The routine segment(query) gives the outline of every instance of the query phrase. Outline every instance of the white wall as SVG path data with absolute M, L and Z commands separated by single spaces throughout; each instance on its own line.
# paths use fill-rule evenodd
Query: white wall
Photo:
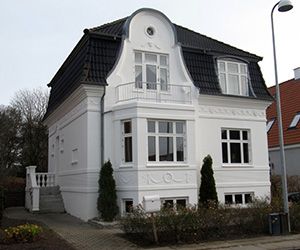
M 98 182 L 100 166 L 100 158 L 101 154 L 100 147 L 100 100 L 103 93 L 103 87 L 81 86 L 45 120 L 49 128 L 49 171 L 56 172 L 56 182 L 60 186 L 64 201 L 64 204 L 67 212 L 84 220 L 97 216 L 96 202 L 98 195 Z M 59 146 L 56 142 L 59 141 Z

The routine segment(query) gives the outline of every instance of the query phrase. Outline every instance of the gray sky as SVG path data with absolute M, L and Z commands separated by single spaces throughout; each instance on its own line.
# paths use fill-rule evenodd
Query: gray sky
M 27 88 L 45 87 L 50 81 L 83 34 L 83 29 L 100 25 L 129 15 L 136 10 L 143 7 L 155 8 L 167 15 L 172 22 L 258 55 L 264 58 L 260 64 L 263 74 L 268 86 L 274 85 L 274 76 L 270 16 L 271 9 L 277 1 L 269 0 L 164 0 L 76 0 L 5 0 L 1 0 L 0 5 L 0 84 L 1 88 L 0 97 L 0 104 L 9 104 L 9 100 L 17 90 Z M 294 7 L 291 11 L 284 13 L 274 12 L 279 79 L 280 82 L 293 78 L 293 69 L 300 66 L 300 34 L 299 30 L 300 18 L 300 0 L 293 0 Z

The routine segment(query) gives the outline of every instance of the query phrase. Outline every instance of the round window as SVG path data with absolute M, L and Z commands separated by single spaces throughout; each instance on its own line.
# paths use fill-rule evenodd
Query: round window
M 149 36 L 153 36 L 154 34 L 154 28 L 152 27 L 148 27 L 146 30 L 146 31 Z

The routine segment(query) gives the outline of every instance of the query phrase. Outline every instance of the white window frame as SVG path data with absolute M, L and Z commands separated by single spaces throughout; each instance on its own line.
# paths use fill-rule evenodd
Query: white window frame
M 182 120 L 160 120 L 148 119 L 147 122 L 147 163 L 151 164 L 152 163 L 182 163 L 180 164 L 186 163 L 187 158 L 186 157 L 186 151 L 187 153 L 186 146 L 186 122 Z M 159 138 L 162 137 L 169 137 L 173 138 L 173 161 L 160 161 L 159 146 Z M 149 137 L 155 137 L 155 161 L 149 161 Z M 177 144 L 176 146 L 177 137 L 179 137 L 183 139 L 183 161 L 177 161 Z M 168 122 L 172 123 L 172 133 L 165 133 L 159 132 L 159 122 Z M 154 122 L 155 124 L 155 132 L 148 132 L 148 122 Z M 183 126 L 183 133 L 176 133 L 176 123 L 181 123 Z
M 300 120 L 300 112 L 296 114 L 293 119 L 289 126 L 289 130 L 290 129 L 296 128 Z
M 219 59 L 217 60 L 218 68 L 218 74 L 220 86 L 222 90 L 223 94 L 249 96 L 249 82 L 248 65 L 245 63 L 237 60 L 229 59 Z M 239 87 L 238 93 L 233 93 L 229 91 L 229 87 L 230 83 L 229 79 L 229 75 L 235 76 L 238 77 L 238 89 Z M 229 69 L 229 64 L 232 64 L 237 66 L 238 71 L 236 72 L 230 72 Z M 225 76 L 225 87 L 221 82 L 221 75 L 224 74 Z M 220 64 L 224 64 L 224 69 L 223 71 Z M 245 79 L 245 84 L 241 83 L 243 78 Z M 242 68 L 244 68 L 246 72 L 242 72 Z
M 239 193 L 224 193 L 224 204 L 227 205 L 232 206 L 236 206 L 240 205 L 244 206 L 252 203 L 255 196 L 254 197 L 254 192 L 243 192 Z M 242 203 L 236 203 L 235 199 L 235 195 L 242 195 Z M 226 195 L 230 196 L 229 195 L 232 196 L 232 204 L 230 204 L 226 203 L 225 196 L 228 196 Z M 245 195 L 246 197 L 246 195 L 250 195 L 251 199 L 251 202 L 246 203 Z
M 122 124 L 122 155 L 122 162 L 125 164 L 129 164 L 133 162 L 133 144 L 132 127 L 132 120 L 128 119 L 130 120 L 123 120 L 121 124 Z M 126 157 L 125 138 L 131 138 L 131 161 L 126 161 Z M 126 122 L 130 122 L 131 132 L 129 133 L 125 133 L 125 123 L 128 123 Z
M 251 144 L 251 140 L 250 138 L 251 134 L 249 129 L 231 128 L 221 128 L 221 157 L 223 166 L 250 166 L 252 162 L 252 156 L 251 151 L 252 153 Z M 241 162 L 239 163 L 232 162 L 231 155 L 230 147 L 230 143 L 236 143 L 240 144 Z M 230 139 L 230 131 L 239 131 L 240 137 L 240 139 Z M 226 143 L 227 147 L 227 158 L 228 162 L 223 162 L 223 143 Z M 248 162 L 245 162 L 243 146 L 244 143 L 248 144 Z M 228 138 L 224 139 L 222 137 L 222 132 L 226 130 L 226 137 Z M 247 132 L 247 140 L 243 139 L 243 132 Z
M 138 66 L 142 67 L 142 82 L 138 81 L 135 78 L 135 88 L 137 89 L 150 90 L 154 91 L 156 90 L 168 92 L 169 90 L 169 58 L 168 54 L 155 53 L 151 52 L 141 51 L 134 51 L 134 75 L 136 78 L 136 66 Z M 147 80 L 147 72 L 146 74 L 147 65 L 151 65 L 156 67 L 156 81 L 153 83 L 148 83 Z M 161 69 L 165 69 L 167 73 L 166 82 L 166 86 L 162 88 L 161 77 Z M 151 63 L 146 61 L 146 54 L 149 55 L 155 55 L 156 57 L 156 61 L 155 63 Z M 136 54 L 141 54 L 142 56 L 142 62 L 138 62 L 135 60 L 136 56 Z M 166 57 L 166 65 L 162 65 L 161 63 L 161 59 L 162 57 Z

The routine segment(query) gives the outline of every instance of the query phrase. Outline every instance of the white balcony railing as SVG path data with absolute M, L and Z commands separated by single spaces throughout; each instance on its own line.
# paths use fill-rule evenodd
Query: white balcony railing
M 165 103 L 191 104 L 191 88 L 190 86 L 171 84 L 164 85 L 156 83 L 134 82 L 122 84 L 116 87 L 116 103 L 121 102 L 134 100 L 139 101 Z

